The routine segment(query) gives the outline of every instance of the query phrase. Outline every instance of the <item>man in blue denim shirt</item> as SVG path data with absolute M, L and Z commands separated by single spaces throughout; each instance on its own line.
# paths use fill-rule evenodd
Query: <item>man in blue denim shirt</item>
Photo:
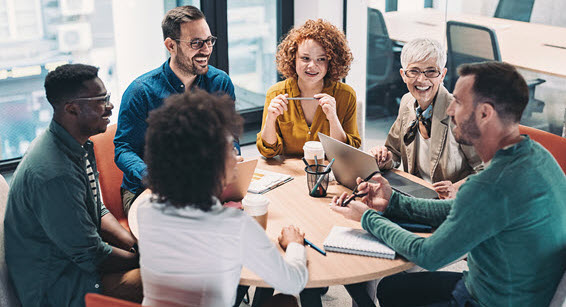
M 198 8 L 191 6 L 182 6 L 170 10 L 163 19 L 162 26 L 164 44 L 171 56 L 162 66 L 139 77 L 131 83 L 123 95 L 119 115 L 115 141 L 115 162 L 124 174 L 121 190 L 125 215 L 127 215 L 132 202 L 143 190 L 142 179 L 146 171 L 146 165 L 143 160 L 143 154 L 145 142 L 145 133 L 147 126 L 146 119 L 151 111 L 162 105 L 164 99 L 171 95 L 183 93 L 186 88 L 190 89 L 196 87 L 203 89 L 210 93 L 228 94 L 235 101 L 234 87 L 228 75 L 224 72 L 207 64 L 217 38 L 211 32 L 203 14 Z M 234 145 L 239 150 L 237 140 Z

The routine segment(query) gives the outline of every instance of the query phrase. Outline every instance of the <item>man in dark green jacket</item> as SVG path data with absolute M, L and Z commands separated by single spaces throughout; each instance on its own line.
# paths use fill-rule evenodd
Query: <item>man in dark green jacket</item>
M 47 75 L 45 82 L 46 96 L 55 111 L 48 130 L 34 141 L 18 167 L 13 178 L 7 204 L 5 223 L 6 260 L 10 277 L 23 306 L 84 306 L 84 295 L 89 292 L 102 293 L 140 302 L 142 298 L 141 282 L 138 264 L 139 256 L 134 250 L 136 239 L 123 228 L 101 202 L 94 153 L 89 137 L 105 131 L 113 108 L 109 99 L 110 95 L 97 75 L 98 69 L 92 66 L 77 64 L 62 65 Z
M 454 136 L 459 143 L 473 146 L 487 167 L 482 173 L 470 176 L 460 189 L 454 200 L 429 200 L 409 198 L 392 191 L 387 181 L 381 176 L 373 177 L 377 184 L 359 181 L 359 193 L 370 193 L 360 201 L 354 201 L 347 207 L 338 206 L 347 198 L 346 194 L 334 198 L 332 209 L 351 219 L 360 221 L 363 228 L 384 242 L 405 258 L 428 270 L 436 270 L 468 253 L 468 271 L 463 273 L 445 272 L 430 272 L 395 275 L 383 279 L 377 289 L 380 306 L 395 306 L 443 304 L 447 306 L 548 306 L 566 266 L 566 176 L 550 153 L 539 144 L 519 132 L 519 120 L 528 100 L 528 89 L 524 80 L 512 65 L 499 62 L 485 62 L 460 66 L 453 100 L 447 110 L 455 126 Z M 438 227 L 431 237 L 423 238 L 399 227 L 388 218 L 410 220 Z

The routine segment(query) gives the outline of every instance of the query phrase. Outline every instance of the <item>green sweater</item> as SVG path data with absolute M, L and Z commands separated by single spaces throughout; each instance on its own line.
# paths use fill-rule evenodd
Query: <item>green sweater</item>
M 87 292 L 101 292 L 99 266 L 112 251 L 111 247 L 102 241 L 100 235 L 101 217 L 108 212 L 98 197 L 95 203 L 87 174 L 85 160 L 87 154 L 97 178 L 96 163 L 91 142 L 87 141 L 83 148 L 62 126 L 52 121 L 47 131 L 35 140 L 19 165 L 13 178 L 8 199 L 4 224 L 7 267 L 19 298 L 23 306 L 84 306 L 84 297 Z
M 483 306 L 548 306 L 566 267 L 566 177 L 550 153 L 537 143 L 525 136 L 522 141 L 508 148 L 498 150 L 487 169 L 476 175 L 470 176 L 466 183 L 462 185 L 455 200 L 430 200 L 409 198 L 394 192 L 383 215 L 390 218 L 402 218 L 439 227 L 431 237 L 423 238 L 401 228 L 373 210 L 367 210 L 362 217 L 362 227 L 383 241 L 407 259 L 428 270 L 436 270 L 468 253 L 469 272 L 464 272 L 465 285 L 473 297 Z

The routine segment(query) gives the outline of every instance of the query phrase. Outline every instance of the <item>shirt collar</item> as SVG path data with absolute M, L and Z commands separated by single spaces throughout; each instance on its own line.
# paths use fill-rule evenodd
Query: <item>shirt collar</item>
M 502 148 L 498 150 L 492 158 L 492 159 L 486 162 L 484 162 L 484 166 L 487 168 L 491 163 L 492 161 L 500 156 L 511 155 L 516 154 L 514 153 L 519 152 L 525 148 L 530 141 L 530 137 L 527 135 L 520 135 L 522 136 L 522 140 L 514 144 L 509 145 Z
M 176 75 L 171 68 L 170 65 L 171 58 L 169 58 L 163 65 L 163 72 L 167 80 L 173 87 L 178 93 L 183 93 L 185 90 L 185 86 L 182 82 Z M 199 76 L 197 76 L 197 79 L 199 79 Z M 196 85 L 196 81 L 195 79 L 195 83 Z
M 84 145 L 84 147 L 72 137 L 68 131 L 54 120 L 52 120 L 49 126 L 49 131 L 61 142 L 63 151 L 73 158 L 77 159 L 81 159 L 85 157 L 88 153 L 92 147 L 92 143 L 89 139 Z

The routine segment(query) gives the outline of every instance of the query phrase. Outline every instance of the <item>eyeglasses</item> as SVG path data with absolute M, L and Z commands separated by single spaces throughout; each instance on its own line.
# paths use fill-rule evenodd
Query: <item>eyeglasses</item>
M 196 50 L 200 49 L 204 46 L 205 42 L 209 48 L 215 45 L 217 38 L 218 37 L 213 36 L 209 36 L 208 38 L 204 40 L 198 39 L 194 39 L 189 41 L 176 39 L 175 41 L 189 43 L 189 44 L 191 48 Z
M 82 98 L 78 98 L 72 99 L 68 102 L 81 101 L 94 101 L 102 105 L 102 103 L 105 107 L 109 107 L 111 105 L 110 101 L 111 93 L 109 92 L 103 96 L 91 97 Z
M 407 77 L 412 78 L 417 78 L 420 74 L 424 74 L 426 78 L 436 78 L 440 76 L 441 72 L 438 70 L 434 69 L 422 71 L 415 69 L 412 69 L 408 70 L 404 70 L 404 73 Z

